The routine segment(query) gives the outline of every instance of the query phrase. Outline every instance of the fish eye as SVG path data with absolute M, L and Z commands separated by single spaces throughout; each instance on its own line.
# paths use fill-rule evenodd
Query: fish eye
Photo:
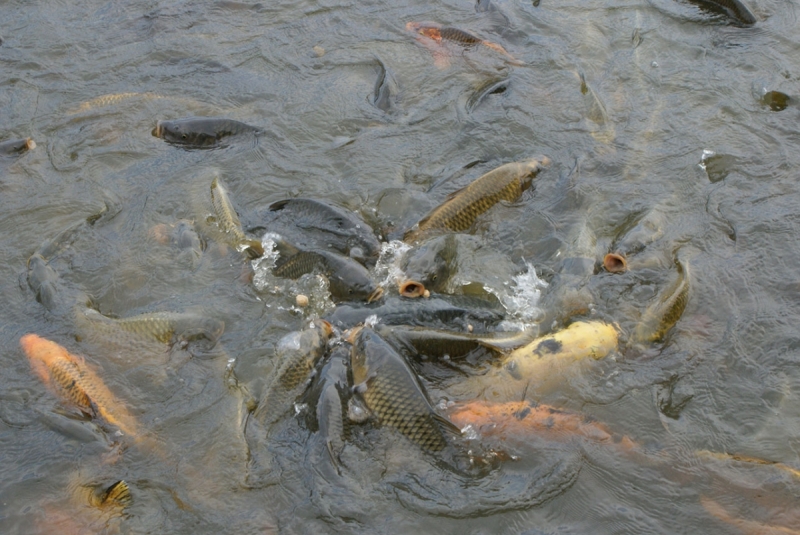
M 437 277 L 436 273 L 435 275 L 434 273 L 431 280 L 434 281 L 436 281 Z
M 187 137 L 187 136 L 185 133 L 181 135 L 182 139 L 186 139 Z

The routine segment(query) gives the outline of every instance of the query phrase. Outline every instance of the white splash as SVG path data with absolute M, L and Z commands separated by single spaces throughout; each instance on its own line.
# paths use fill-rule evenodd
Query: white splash
M 542 312 L 538 305 L 542 288 L 546 288 L 548 284 L 537 276 L 535 268 L 532 264 L 526 262 L 527 271 L 513 277 L 511 283 L 506 285 L 502 291 L 493 291 L 503 304 L 512 320 L 505 322 L 501 327 L 505 330 L 511 330 L 524 329 L 534 324 L 541 317 Z
M 253 284 L 257 290 L 262 291 L 271 283 L 272 271 L 279 256 L 276 245 L 281 238 L 278 234 L 268 232 L 262 237 L 261 241 L 264 251 L 264 255 L 252 261 L 251 264 L 254 271 Z
M 700 168 L 704 170 L 705 172 L 706 168 L 706 163 L 708 159 L 716 155 L 716 154 L 713 150 L 704 149 L 701 156 L 701 160 L 699 164 Z
M 411 246 L 399 240 L 393 240 L 389 242 L 382 243 L 380 255 L 375 267 L 374 272 L 375 279 L 379 281 L 378 285 L 385 289 L 396 285 L 405 278 L 400 266 L 402 261 L 406 254 L 411 248 Z

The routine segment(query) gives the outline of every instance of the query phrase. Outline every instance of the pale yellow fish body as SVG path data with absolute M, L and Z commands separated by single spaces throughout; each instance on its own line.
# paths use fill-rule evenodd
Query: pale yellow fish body
M 211 184 L 211 198 L 217 225 L 219 229 L 228 239 L 231 245 L 239 250 L 246 250 L 250 256 L 255 257 L 263 255 L 264 251 L 262 246 L 259 240 L 249 239 L 244 233 L 240 219 L 234 208 L 229 196 L 228 191 L 216 175 Z
M 569 369 L 585 361 L 602 359 L 618 348 L 618 333 L 615 326 L 599 321 L 574 323 L 564 330 L 538 338 L 505 356 L 498 367 L 483 375 L 473 376 L 454 386 L 451 390 L 460 397 L 478 397 L 489 401 L 500 402 L 521 401 L 525 399 L 534 399 L 558 386 Z
M 162 99 L 167 97 L 155 93 L 149 92 L 142 93 L 136 92 L 121 92 L 123 93 L 106 94 L 82 103 L 77 107 L 67 111 L 68 116 L 92 110 L 93 109 L 116 105 L 124 101 L 139 98 L 147 100 Z

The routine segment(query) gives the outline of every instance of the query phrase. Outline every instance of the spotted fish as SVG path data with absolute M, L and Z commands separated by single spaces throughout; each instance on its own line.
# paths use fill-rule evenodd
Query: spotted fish
M 457 28 L 444 26 L 434 22 L 412 22 L 406 23 L 406 30 L 417 34 L 437 45 L 438 49 L 430 47 L 434 55 L 434 60 L 437 66 L 445 67 L 449 64 L 440 46 L 446 43 L 452 43 L 466 48 L 480 46 L 486 47 L 506 57 L 513 65 L 524 65 L 520 61 L 510 54 L 500 45 L 480 38 L 468 32 Z
M 351 357 L 353 381 L 368 407 L 375 415 L 380 423 L 395 428 L 412 441 L 426 451 L 440 451 L 447 446 L 446 431 L 460 436 L 458 428 L 435 412 L 419 379 L 400 354 L 381 338 L 370 328 L 365 327 L 356 332 Z
M 542 169 L 550 164 L 550 159 L 544 155 L 533 159 L 505 164 L 483 175 L 467 186 L 450 194 L 444 203 L 434 209 L 416 225 L 404 235 L 404 241 L 412 244 L 433 233 L 446 232 L 460 232 L 468 230 L 474 223 L 478 217 L 502 200 L 513 202 L 519 199 L 523 191 L 529 188 L 532 180 Z

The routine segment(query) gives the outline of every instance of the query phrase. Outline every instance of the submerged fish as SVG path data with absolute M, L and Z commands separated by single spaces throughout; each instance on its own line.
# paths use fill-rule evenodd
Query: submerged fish
M 433 292 L 441 292 L 445 290 L 448 283 L 456 269 L 457 243 L 454 235 L 449 234 L 431 239 L 408 253 L 405 258 L 402 266 L 402 270 L 407 280 L 416 284 L 421 288 L 420 294 L 427 290 Z M 401 294 L 407 297 L 414 297 L 406 294 L 401 286 Z
M 29 360 L 34 372 L 57 397 L 71 404 L 90 417 L 102 420 L 109 424 L 118 428 L 121 432 L 134 438 L 142 437 L 138 424 L 122 403 L 111 392 L 96 373 L 89 368 L 82 357 L 73 355 L 60 345 L 34 334 L 26 334 L 20 339 L 20 343 Z
M 133 92 L 121 92 L 123 93 L 106 94 L 82 103 L 77 107 L 67 111 L 67 115 L 72 115 L 88 111 L 97 108 L 105 107 L 118 104 L 124 101 L 135 99 L 153 100 L 166 98 L 165 96 L 150 92 L 141 93 Z
M 34 253 L 28 260 L 28 272 L 27 276 L 28 284 L 34 292 L 37 300 L 48 310 L 53 310 L 56 305 L 58 297 L 58 285 L 59 275 L 47 262 L 40 254 Z
M 733 516 L 726 508 L 719 503 L 705 496 L 701 496 L 700 501 L 702 505 L 709 514 L 722 521 L 737 528 L 738 532 L 747 535 L 800 535 L 800 529 L 793 528 L 777 525 L 773 525 Z
M 85 327 L 111 337 L 115 337 L 122 331 L 167 344 L 204 339 L 213 344 L 217 342 L 224 331 L 225 326 L 223 321 L 193 313 L 169 312 L 161 312 L 149 313 L 123 318 L 110 318 L 93 309 L 88 308 L 78 312 L 77 320 Z
M 486 334 L 475 334 L 434 329 L 423 327 L 397 326 L 378 325 L 374 328 L 378 334 L 388 341 L 405 348 L 415 357 L 420 354 L 429 357 L 441 359 L 446 357 L 455 359 L 462 358 L 474 351 L 481 349 L 497 354 L 506 353 L 535 339 L 537 330 L 510 332 L 498 332 Z
M 384 112 L 390 112 L 396 105 L 398 89 L 398 85 L 392 73 L 386 67 L 384 63 L 380 59 L 376 58 L 379 68 L 379 72 L 373 93 L 372 102 L 377 108 Z
M 753 13 L 748 7 L 738 0 L 688 0 L 689 2 L 707 10 L 727 16 L 731 21 L 739 25 L 748 26 L 755 24 L 757 20 Z
M 233 206 L 226 188 L 216 175 L 211 184 L 211 193 L 212 203 L 215 215 L 215 221 L 219 229 L 228 239 L 235 248 L 244 250 L 250 258 L 256 258 L 264 255 L 262 243 L 258 240 L 247 238 L 244 233 L 240 220 Z
M 296 279 L 303 275 L 317 271 L 329 279 L 329 289 L 332 297 L 338 300 L 364 300 L 371 302 L 380 298 L 383 293 L 383 289 L 377 286 L 372 280 L 366 268 L 350 258 L 326 251 L 313 252 L 309 251 L 301 251 L 288 259 L 278 264 L 273 270 L 274 276 Z
M 0 156 L 9 156 L 19 154 L 26 151 L 34 149 L 36 145 L 35 141 L 31 138 L 25 138 L 23 139 L 17 139 L 0 142 Z
M 332 249 L 361 261 L 369 260 L 372 264 L 378 257 L 381 246 L 372 228 L 362 219 L 351 211 L 336 207 L 325 202 L 306 198 L 295 198 L 275 202 L 269 206 L 270 213 L 265 225 L 268 231 L 287 236 L 290 241 L 305 250 Z M 291 231 L 296 228 L 301 230 L 302 234 L 296 237 Z
M 792 467 L 781 462 L 764 459 L 743 455 L 714 452 L 706 450 L 700 450 L 695 452 L 699 458 L 709 458 L 724 461 L 733 461 L 758 465 L 768 466 L 788 473 L 797 478 L 800 478 L 800 470 Z
M 132 498 L 128 484 L 123 480 L 119 480 L 108 487 L 104 489 L 96 489 L 90 493 L 88 500 L 90 505 L 103 509 L 114 508 L 123 509 L 132 503 Z
M 152 132 L 153 136 L 161 138 L 170 143 L 196 148 L 214 148 L 222 146 L 237 136 L 248 134 L 258 136 L 263 130 L 238 121 L 223 118 L 194 117 L 176 120 L 164 121 L 159 120 Z
M 532 180 L 539 171 L 550 164 L 550 159 L 544 155 L 533 159 L 505 164 L 483 175 L 467 186 L 450 194 L 444 202 L 433 210 L 404 235 L 403 242 L 412 243 L 431 233 L 452 231 L 457 232 L 468 230 L 480 215 L 502 200 L 513 202 L 519 199 L 523 191 L 529 188 Z
M 406 30 L 420 35 L 438 45 L 439 49 L 432 48 L 437 66 L 447 66 L 446 57 L 442 55 L 441 46 L 446 42 L 453 43 L 463 47 L 474 47 L 478 45 L 484 46 L 508 58 L 509 62 L 515 65 L 523 65 L 523 63 L 510 54 L 500 45 L 480 38 L 472 34 L 460 29 L 452 27 L 446 27 L 434 22 L 408 22 L 406 25 Z
M 419 379 L 400 354 L 381 338 L 370 328 L 364 327 L 356 334 L 351 355 L 351 362 L 353 381 L 368 407 L 376 416 L 380 423 L 395 428 L 426 451 L 440 451 L 446 447 L 447 443 L 445 432 L 461 435 L 459 429 L 435 412 Z
M 625 450 L 632 450 L 637 446 L 630 438 L 613 434 L 603 425 L 582 414 L 558 409 L 549 406 L 533 404 L 527 401 L 516 401 L 501 403 L 477 401 L 458 403 L 448 409 L 448 415 L 453 423 L 463 429 L 469 425 L 478 433 L 479 437 L 494 437 L 504 441 L 510 440 L 525 441 L 535 436 L 551 440 L 569 440 L 573 438 L 585 438 L 595 442 L 618 446 Z
M 482 330 L 498 324 L 505 319 L 505 308 L 496 303 L 477 298 L 455 295 L 451 296 L 439 295 L 428 299 L 414 300 L 396 297 L 388 298 L 382 303 L 374 305 L 366 305 L 346 304 L 340 305 L 325 318 L 338 328 L 350 328 L 364 322 L 368 317 L 375 315 L 381 324 L 392 325 L 411 325 L 428 327 L 447 328 L 460 327 L 466 331 L 470 325 L 475 329 Z
M 675 261 L 678 268 L 678 278 L 658 296 L 656 302 L 649 306 L 643 315 L 632 336 L 632 342 L 639 343 L 662 341 L 669 330 L 675 325 L 682 315 L 688 301 L 690 284 L 689 264 L 682 265 L 680 261 Z
M 311 373 L 319 359 L 324 353 L 328 340 L 332 333 L 332 326 L 324 320 L 317 320 L 307 329 L 286 335 L 279 341 L 275 358 L 275 366 L 270 377 L 263 397 L 254 415 L 260 421 L 268 425 L 277 421 L 287 412 L 291 405 L 302 392 Z

